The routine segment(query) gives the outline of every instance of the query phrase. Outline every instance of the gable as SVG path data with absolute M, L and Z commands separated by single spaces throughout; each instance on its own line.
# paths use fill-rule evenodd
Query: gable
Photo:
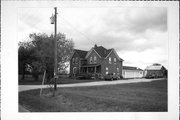
M 95 51 L 93 52 L 97 52 L 96 53 L 100 58 L 104 58 L 110 53 L 112 49 L 107 49 L 102 46 L 96 46 L 92 48 L 91 49 L 87 54 L 85 58 L 89 58 L 88 57 L 91 53 L 91 52 Z
M 96 56 L 97 58 L 101 58 L 101 56 L 94 50 L 92 50 L 92 51 L 86 59 L 90 59 L 88 58 Z
M 86 55 L 88 52 L 86 51 L 75 49 L 74 50 L 74 51 L 70 59 L 71 60 L 75 54 L 77 56 L 81 59 L 84 59 Z
M 85 57 L 86 59 L 93 53 L 91 52 L 95 52 L 97 55 L 98 56 L 101 58 L 101 56 L 93 49 L 95 48 L 91 48 L 91 49 L 87 54 Z
M 106 59 L 113 54 L 119 61 L 124 61 L 124 60 L 120 58 L 114 49 L 111 49 L 110 53 L 107 55 L 105 59 Z

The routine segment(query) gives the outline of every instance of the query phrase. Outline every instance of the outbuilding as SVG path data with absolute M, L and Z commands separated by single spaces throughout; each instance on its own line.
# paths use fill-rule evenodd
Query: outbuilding
M 147 78 L 160 78 L 167 77 L 167 70 L 163 65 L 156 63 L 154 64 L 149 66 L 148 65 L 144 71 L 144 77 Z
M 135 67 L 127 66 L 123 66 L 122 74 L 123 78 L 142 78 L 143 76 L 143 70 L 139 68 Z

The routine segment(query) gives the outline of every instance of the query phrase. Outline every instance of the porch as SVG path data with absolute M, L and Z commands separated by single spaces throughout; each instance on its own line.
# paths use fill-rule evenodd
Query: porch
M 96 73 L 101 73 L 101 65 L 99 64 L 87 64 L 89 65 L 84 65 L 80 67 L 80 73 L 88 73 L 86 74 L 91 73 L 93 73 L 91 74 Z

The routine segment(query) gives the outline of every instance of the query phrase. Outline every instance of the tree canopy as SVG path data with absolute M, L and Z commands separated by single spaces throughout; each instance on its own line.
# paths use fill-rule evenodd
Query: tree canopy
M 46 70 L 49 77 L 49 78 L 53 76 L 54 68 L 54 36 L 52 35 L 48 36 L 47 34 L 43 33 L 34 33 L 29 35 L 30 40 L 28 41 L 23 42 L 19 42 L 18 56 L 19 62 L 19 74 L 23 74 L 24 75 L 28 70 L 27 71 L 28 66 L 30 66 L 32 70 L 31 72 L 32 72 L 36 80 L 37 78 L 39 73 L 41 73 L 45 70 Z M 67 62 L 69 62 L 70 58 L 71 55 L 74 47 L 74 43 L 72 39 L 67 39 L 65 35 L 65 34 L 58 33 L 56 37 L 57 41 L 57 52 L 58 70 L 61 71 L 65 71 L 68 66 Z

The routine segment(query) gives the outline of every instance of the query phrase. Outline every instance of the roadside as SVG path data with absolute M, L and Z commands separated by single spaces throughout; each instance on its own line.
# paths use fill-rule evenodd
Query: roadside
M 92 82 L 94 81 L 91 82 L 81 83 L 65 84 L 58 84 L 57 87 L 78 87 L 89 86 L 93 86 L 108 85 L 123 84 L 130 83 L 145 82 L 149 82 L 157 80 L 165 80 L 162 78 L 158 78 L 160 79 L 139 79 L 123 80 L 107 81 L 96 81 Z M 50 87 L 47 85 L 19 85 L 19 92 L 33 89 L 46 88 Z

